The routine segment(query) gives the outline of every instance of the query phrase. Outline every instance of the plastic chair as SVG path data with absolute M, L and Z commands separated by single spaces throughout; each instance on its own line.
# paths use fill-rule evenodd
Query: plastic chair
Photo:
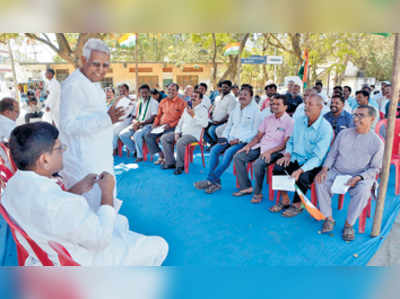
M 0 147 L 4 153 L 6 158 L 7 158 L 9 163 L 11 167 L 10 170 L 14 173 L 16 172 L 17 168 L 11 156 L 10 150 L 9 149 L 7 145 L 6 145 L 2 142 L 0 142 Z M 7 161 L 3 161 L 6 166 L 7 166 Z
M 189 173 L 189 166 L 193 161 L 194 150 L 196 146 L 199 146 L 200 148 L 202 159 L 202 163 L 204 168 L 206 167 L 205 163 L 204 152 L 204 138 L 205 129 L 203 128 L 201 132 L 200 138 L 200 142 L 194 142 L 190 144 L 187 145 L 185 149 L 184 163 L 184 167 L 185 173 Z
M 48 243 L 51 248 L 57 253 L 60 264 L 60 265 L 65 266 L 79 266 L 81 265 L 74 261 L 68 251 L 60 244 L 54 241 L 49 241 Z
M 252 181 L 253 179 L 253 166 L 252 162 L 248 162 L 247 165 L 247 170 L 248 174 L 250 171 L 251 179 Z M 233 173 L 236 177 L 236 188 L 238 188 L 239 190 L 240 187 L 238 179 L 237 174 L 236 168 L 234 162 L 233 165 Z
M 400 140 L 400 119 L 396 119 L 394 137 L 392 148 L 392 153 L 391 162 L 395 167 L 395 193 L 396 195 L 400 194 Z M 387 119 L 383 119 L 378 122 L 375 129 L 376 134 L 385 142 L 384 138 L 380 135 L 380 131 L 383 125 L 387 128 Z
M 143 141 L 143 145 L 142 149 L 143 153 L 143 157 L 144 161 L 147 161 L 147 157 L 149 153 L 149 150 L 147 145 L 145 141 Z M 154 160 L 153 159 L 153 157 L 151 154 L 150 156 L 150 161 Z

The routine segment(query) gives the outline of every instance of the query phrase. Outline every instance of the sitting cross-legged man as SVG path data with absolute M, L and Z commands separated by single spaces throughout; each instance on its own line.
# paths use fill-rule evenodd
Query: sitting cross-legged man
M 203 128 L 207 127 L 208 123 L 208 110 L 206 106 L 202 104 L 203 95 L 198 91 L 194 91 L 188 104 L 174 131 L 163 135 L 161 139 L 162 150 L 166 161 L 166 165 L 172 165 L 176 166 L 175 175 L 183 174 L 184 166 L 184 159 L 186 146 L 191 143 L 200 141 L 201 132 Z M 176 142 L 177 158 L 175 162 L 174 154 L 174 143 Z
M 320 208 L 322 213 L 327 217 L 322 228 L 323 233 L 329 232 L 334 229 L 335 221 L 332 216 L 331 197 L 333 196 L 331 189 L 337 175 L 350 175 L 351 177 L 346 184 L 350 187 L 348 190 L 351 200 L 349 204 L 347 216 L 342 236 L 345 241 L 352 241 L 355 237 L 353 226 L 365 207 L 368 203 L 371 193 L 371 189 L 378 173 L 380 172 L 382 165 L 384 146 L 380 138 L 370 129 L 376 117 L 376 111 L 372 106 L 362 105 L 358 107 L 353 115 L 354 119 L 355 127 L 342 130 L 336 138 L 327 156 L 322 169 L 316 177 L 316 190 Z
M 258 126 L 261 120 L 260 113 L 257 103 L 253 99 L 253 89 L 251 85 L 243 84 L 239 96 L 239 103 L 231 113 L 228 120 L 227 126 L 224 131 L 223 136 L 212 149 L 210 154 L 209 171 L 208 176 L 206 180 L 199 181 L 194 184 L 195 188 L 205 190 L 205 192 L 210 194 L 215 192 L 221 188 L 221 181 L 220 177 L 229 166 L 235 153 L 245 146 L 257 133 Z
M 54 241 L 61 244 L 70 254 L 73 260 L 83 266 L 103 266 L 108 265 L 117 266 L 160 266 L 168 254 L 168 245 L 165 240 L 160 237 L 146 236 L 129 230 L 129 224 L 127 218 L 118 213 L 117 201 L 113 197 L 115 183 L 114 178 L 110 173 L 106 172 L 99 174 L 88 174 L 85 178 L 74 185 L 67 191 L 63 191 L 54 179 L 54 175 L 61 171 L 63 167 L 63 152 L 68 149 L 58 139 L 58 130 L 49 123 L 39 122 L 18 126 L 12 131 L 10 139 L 10 148 L 12 157 L 18 169 L 14 175 L 8 182 L 1 200 L 5 209 L 12 219 L 47 253 L 54 264 L 59 265 L 57 254 L 49 247 L 48 241 Z M 95 184 L 99 184 L 100 192 L 99 208 L 95 211 L 91 209 L 86 198 L 81 195 L 92 189 Z M 41 265 L 33 251 L 27 247 L 29 256 L 24 265 Z
M 257 203 L 261 202 L 263 197 L 262 192 L 262 187 L 266 169 L 269 165 L 274 163 L 283 156 L 281 151 L 285 149 L 287 142 L 293 131 L 294 121 L 286 112 L 288 104 L 286 95 L 274 94 L 269 103 L 272 115 L 266 117 L 260 125 L 257 134 L 250 143 L 237 152 L 234 158 L 234 162 L 238 179 L 240 191 L 233 193 L 234 197 L 252 193 L 253 189 L 248 176 L 247 163 L 255 161 L 253 166 L 256 180 L 252 203 Z
M 295 119 L 294 130 L 292 135 L 287 143 L 284 156 L 277 161 L 273 171 L 273 175 L 290 175 L 294 178 L 299 189 L 305 194 L 311 186 L 329 149 L 330 144 L 333 138 L 333 131 L 331 126 L 328 121 L 324 118 L 321 112 L 323 108 L 323 100 L 321 96 L 314 94 L 306 99 L 304 108 L 305 116 L 300 116 Z M 279 212 L 283 210 L 282 216 L 289 217 L 295 216 L 302 212 L 301 200 L 297 193 L 294 194 L 293 202 L 291 206 L 287 191 L 281 191 L 282 198 L 280 202 L 270 208 L 270 212 Z
M 165 160 L 164 155 L 159 146 L 157 140 L 163 136 L 161 135 L 173 132 L 181 117 L 187 104 L 184 100 L 180 98 L 178 94 L 179 88 L 178 84 L 174 83 L 170 83 L 168 87 L 168 97 L 164 98 L 160 103 L 158 109 L 158 113 L 152 125 L 152 129 L 158 128 L 162 125 L 161 132 L 154 132 L 151 130 L 145 134 L 145 140 L 151 155 L 159 153 L 159 159 L 153 163 L 157 165 L 161 165 L 161 168 L 167 169 L 170 168 L 175 168 L 175 165 L 165 165 Z

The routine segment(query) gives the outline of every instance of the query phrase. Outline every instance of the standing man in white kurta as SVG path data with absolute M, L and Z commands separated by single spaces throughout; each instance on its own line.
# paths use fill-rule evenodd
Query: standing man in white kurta
M 60 109 L 60 99 L 61 87 L 60 83 L 56 80 L 55 75 L 55 71 L 52 69 L 47 69 L 45 75 L 48 81 L 47 92 L 48 92 L 48 96 L 46 100 L 47 104 L 46 112 L 49 112 L 51 120 L 56 127 L 59 127 Z
M 113 106 L 107 111 L 105 94 L 99 82 L 104 79 L 110 64 L 110 51 L 106 44 L 98 39 L 89 39 L 84 46 L 81 61 L 82 67 L 74 71 L 63 83 L 61 93 L 60 116 L 61 141 L 69 147 L 64 156 L 64 169 L 62 173 L 67 189 L 89 173 L 99 173 L 106 171 L 113 174 L 113 150 L 112 146 L 113 134 L 113 124 L 119 121 L 124 112 L 122 108 L 117 109 Z M 100 205 L 100 189 L 96 185 L 92 190 L 84 194 L 93 210 L 97 211 Z

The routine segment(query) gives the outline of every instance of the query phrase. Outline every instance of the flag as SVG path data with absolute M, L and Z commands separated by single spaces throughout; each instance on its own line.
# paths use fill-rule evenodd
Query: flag
M 295 186 L 296 192 L 300 198 L 304 206 L 309 213 L 312 217 L 319 221 L 322 220 L 324 220 L 326 218 L 317 207 L 315 207 L 312 203 L 303 193 L 296 184 Z
M 127 34 L 122 35 L 118 40 L 119 45 L 123 48 L 131 48 L 135 46 L 136 44 L 136 34 L 129 33 L 125 33 Z
M 302 81 L 303 83 L 303 88 L 305 89 L 307 85 L 307 76 L 309 60 L 308 57 L 308 51 L 309 50 L 305 49 L 303 58 L 303 62 L 299 70 L 298 75 Z
M 238 42 L 234 42 L 236 43 L 231 43 L 226 45 L 225 48 L 224 56 L 237 55 L 239 54 L 240 47 L 240 43 Z
M 386 37 L 390 37 L 391 35 L 391 33 L 373 33 L 374 35 L 378 35 L 382 36 L 386 38 Z

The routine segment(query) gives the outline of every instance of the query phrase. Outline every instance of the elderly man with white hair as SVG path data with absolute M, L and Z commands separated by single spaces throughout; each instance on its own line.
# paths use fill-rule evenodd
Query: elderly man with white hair
M 112 146 L 113 136 L 113 124 L 119 121 L 124 113 L 124 109 L 112 107 L 107 111 L 105 94 L 100 84 L 105 76 L 110 64 L 110 50 L 104 42 L 98 39 L 89 39 L 84 46 L 81 61 L 81 67 L 77 69 L 64 81 L 61 92 L 60 111 L 60 135 L 62 142 L 66 144 L 68 148 L 64 156 L 64 169 L 62 173 L 66 187 L 68 188 L 90 173 L 101 173 L 105 170 L 113 175 L 113 150 Z M 90 207 L 96 212 L 100 206 L 100 189 L 95 186 L 91 191 L 84 194 L 88 201 Z

